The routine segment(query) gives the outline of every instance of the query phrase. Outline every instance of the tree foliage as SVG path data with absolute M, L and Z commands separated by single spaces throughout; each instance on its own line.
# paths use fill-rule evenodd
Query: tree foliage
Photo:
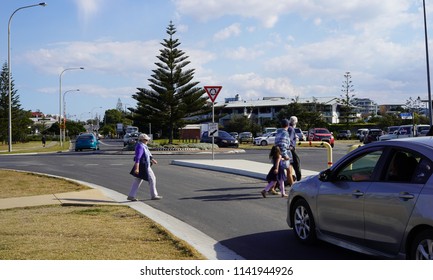
M 352 94 L 354 91 L 350 72 L 346 72 L 344 75 L 345 79 L 343 82 L 341 91 L 344 93 L 338 98 L 338 102 L 341 104 L 340 111 L 340 119 L 345 122 L 347 130 L 348 128 L 349 130 L 349 122 L 355 118 L 353 117 L 354 111 L 353 100 L 355 96 L 356 95 Z
M 26 136 L 29 131 L 28 127 L 32 125 L 32 121 L 30 119 L 31 116 L 29 112 L 22 110 L 17 92 L 14 88 L 14 82 L 11 76 L 11 94 L 12 136 L 12 142 L 23 141 L 25 140 Z M 4 63 L 0 74 L 0 142 L 7 142 L 9 129 L 8 125 L 9 119 L 9 97 L 8 93 L 9 89 L 9 83 L 8 68 L 7 63 Z
M 178 48 L 181 43 L 172 37 L 176 32 L 175 26 L 170 22 L 166 31 L 168 35 L 168 39 L 164 39 L 161 44 L 164 48 L 160 50 L 160 54 L 157 57 L 159 61 L 154 64 L 158 67 L 153 72 L 150 79 L 148 79 L 150 89 L 146 88 L 138 88 L 138 92 L 132 96 L 137 102 L 137 108 L 132 110 L 134 123 L 151 123 L 153 129 L 161 129 L 164 135 L 168 135 L 169 141 L 172 144 L 175 129 L 182 127 L 184 123 L 184 118 L 204 113 L 209 108 L 206 105 L 207 96 L 203 96 L 205 92 L 203 88 L 197 87 L 199 83 L 193 81 L 195 69 L 184 69 L 190 62 L 184 52 Z

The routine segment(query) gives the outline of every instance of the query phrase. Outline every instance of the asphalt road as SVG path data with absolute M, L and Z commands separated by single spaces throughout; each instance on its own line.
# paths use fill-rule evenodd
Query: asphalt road
M 356 260 L 371 259 L 371 257 L 345 250 L 322 242 L 316 246 L 307 246 L 299 244 L 285 222 L 286 216 L 286 200 L 279 197 L 262 198 L 260 192 L 265 185 L 265 181 L 234 175 L 199 169 L 170 165 L 173 159 L 184 159 L 211 158 L 211 154 L 192 155 L 154 154 L 160 163 L 153 168 L 157 178 L 158 192 L 165 197 L 161 201 L 150 201 L 146 183 L 139 191 L 138 198 L 144 203 L 171 215 L 195 227 L 245 258 L 251 260 L 259 259 L 270 260 L 306 260 L 311 259 L 342 260 L 352 259 Z M 0 168 L 7 168 L 45 173 L 67 177 L 100 185 L 127 195 L 133 178 L 129 174 L 132 164 L 133 152 L 125 153 L 120 152 L 123 143 L 106 141 L 98 152 L 70 152 L 55 154 L 23 155 L 0 156 Z M 303 168 L 318 171 L 326 168 L 326 150 L 315 148 L 298 148 Z M 248 150 L 244 153 L 236 154 L 216 154 L 215 158 L 220 159 L 239 158 L 264 162 L 268 162 L 268 150 Z M 347 153 L 347 145 L 334 148 L 334 161 Z

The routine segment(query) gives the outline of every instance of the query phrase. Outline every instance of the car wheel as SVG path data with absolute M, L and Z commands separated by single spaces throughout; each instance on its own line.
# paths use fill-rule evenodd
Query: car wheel
M 294 206 L 293 217 L 292 216 L 293 222 L 295 235 L 298 240 L 304 243 L 310 244 L 316 242 L 316 232 L 314 220 L 312 213 L 308 204 L 304 199 L 301 199 L 296 202 Z
M 261 146 L 266 146 L 268 144 L 267 141 L 263 140 L 262 142 L 261 140 Z
M 411 245 L 409 255 L 409 259 L 416 260 L 432 260 L 433 258 L 433 229 L 429 229 L 423 231 L 417 235 L 416 236 L 413 241 Z

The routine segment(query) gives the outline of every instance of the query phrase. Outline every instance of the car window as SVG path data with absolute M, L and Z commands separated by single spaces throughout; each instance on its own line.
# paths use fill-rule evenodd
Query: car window
M 336 176 L 337 181 L 370 181 L 375 168 L 382 154 L 382 150 L 377 150 L 368 153 L 356 158 L 348 163 L 340 170 Z
M 218 134 L 219 137 L 224 138 L 230 138 L 232 137 L 228 132 L 224 131 L 219 131 Z
M 433 163 L 429 159 L 415 153 L 409 151 L 397 150 L 393 150 L 388 164 L 386 168 L 385 167 L 386 173 L 382 177 L 385 181 L 400 182 L 422 183 L 426 183 L 430 177 L 433 171 Z
M 90 135 L 85 135 L 83 136 L 84 135 L 78 137 L 79 140 L 93 140 L 93 137 Z

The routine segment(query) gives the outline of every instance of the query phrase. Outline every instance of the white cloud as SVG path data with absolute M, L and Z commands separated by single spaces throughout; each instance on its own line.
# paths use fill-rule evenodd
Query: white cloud
M 140 41 L 125 42 L 107 41 L 102 41 L 86 42 L 77 41 L 73 42 L 65 42 L 56 44 L 51 47 L 28 52 L 21 59 L 32 65 L 42 72 L 54 74 L 59 73 L 65 67 L 69 67 L 72 65 L 79 65 L 91 70 L 105 73 L 116 73 L 129 76 L 142 73 L 144 69 L 148 69 L 152 68 L 157 56 L 159 53 L 159 42 L 155 41 L 140 42 Z
M 238 74 L 234 75 L 230 78 L 230 82 L 240 85 L 242 90 L 247 93 L 242 96 L 243 99 L 253 99 L 257 97 L 263 97 L 263 92 L 265 91 L 269 93 L 274 96 L 282 96 L 287 97 L 296 95 L 296 91 L 294 86 L 288 78 L 276 78 L 262 77 L 255 73 L 246 73 L 242 74 Z
M 259 49 L 255 49 L 242 47 L 238 47 L 238 48 L 231 50 L 227 50 L 225 53 L 225 57 L 235 60 L 245 60 L 250 61 L 255 59 L 263 55 L 264 51 Z
M 79 11 L 79 17 L 86 22 L 92 17 L 96 15 L 104 4 L 104 0 L 75 0 L 77 6 Z
M 225 40 L 233 36 L 239 36 L 241 33 L 241 28 L 239 23 L 235 23 L 231 25 L 218 32 L 214 35 L 214 41 L 220 41 Z

